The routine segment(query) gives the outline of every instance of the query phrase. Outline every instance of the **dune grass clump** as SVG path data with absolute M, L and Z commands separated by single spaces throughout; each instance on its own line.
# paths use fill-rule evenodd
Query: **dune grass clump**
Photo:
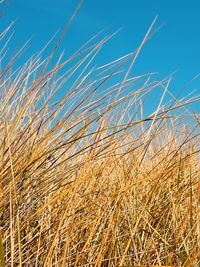
M 190 104 L 199 101 L 199 95 L 178 99 L 169 92 L 170 77 L 161 81 L 153 80 L 153 74 L 146 74 L 135 77 L 130 73 L 138 54 L 149 36 L 147 33 L 141 45 L 136 51 L 100 67 L 93 65 L 93 60 L 103 45 L 112 36 L 106 36 L 99 40 L 98 35 L 91 39 L 70 57 L 66 59 L 61 55 L 55 64 L 51 64 L 52 54 L 47 59 L 41 59 L 41 53 L 32 57 L 22 66 L 14 69 L 15 55 L 1 71 L 0 96 L 0 207 L 1 224 L 0 257 L 2 266 L 138 266 L 146 265 L 171 266 L 199 266 L 200 232 L 200 203 L 199 126 L 198 115 L 190 112 Z M 161 98 L 154 112 L 147 114 L 148 97 L 154 92 L 161 93 Z M 167 95 L 169 101 L 163 101 Z M 7 34 L 7 29 L 2 36 Z

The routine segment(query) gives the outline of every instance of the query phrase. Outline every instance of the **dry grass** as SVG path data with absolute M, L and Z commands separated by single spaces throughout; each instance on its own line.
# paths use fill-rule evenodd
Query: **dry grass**
M 152 74 L 130 77 L 131 69 L 141 48 L 149 37 L 148 32 L 137 51 L 101 67 L 92 67 L 92 62 L 101 47 L 111 36 L 98 40 L 98 36 L 92 39 L 73 55 L 64 61 L 61 56 L 53 67 L 51 63 L 52 55 L 41 63 L 40 55 L 31 58 L 15 72 L 13 66 L 14 58 L 1 70 L 0 141 L 0 207 L 1 225 L 0 254 L 1 266 L 7 266 L 143 266 L 199 266 L 200 232 L 200 224 L 199 215 L 200 211 L 199 126 L 197 115 L 189 112 L 190 104 L 199 100 L 199 96 L 179 100 L 171 95 L 168 89 L 170 79 L 159 81 L 152 81 Z M 146 99 L 156 90 L 162 94 L 156 111 L 144 117 Z M 163 101 L 165 95 L 171 96 L 171 100 L 167 103 Z

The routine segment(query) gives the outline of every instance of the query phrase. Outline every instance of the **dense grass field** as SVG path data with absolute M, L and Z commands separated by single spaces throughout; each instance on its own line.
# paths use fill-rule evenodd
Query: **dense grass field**
M 200 266 L 200 202 L 199 117 L 190 108 L 192 104 L 199 101 L 200 95 L 187 96 L 180 99 L 171 93 L 169 89 L 171 77 L 159 81 L 150 73 L 134 77 L 131 71 L 142 47 L 149 38 L 151 26 L 137 50 L 103 66 L 93 66 L 93 60 L 105 42 L 109 41 L 112 35 L 96 35 L 68 58 L 61 54 L 54 65 L 52 59 L 61 40 L 59 39 L 52 53 L 45 60 L 42 56 L 42 52 L 28 59 L 23 65 L 15 67 L 20 51 L 15 54 L 1 69 L 0 84 L 0 202 L 1 229 L 0 248 L 0 256 L 1 266 L 100 266 L 171 266 L 196 267 Z M 148 103 L 152 103 L 149 99 L 156 94 L 162 95 L 153 113 L 147 113 Z M 1 35 L 1 62 L 3 61 L 4 45 L 9 39 L 9 27 Z

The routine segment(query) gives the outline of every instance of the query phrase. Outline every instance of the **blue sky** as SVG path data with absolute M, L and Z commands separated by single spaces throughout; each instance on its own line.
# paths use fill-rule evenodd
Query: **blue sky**
M 138 46 L 155 16 L 159 16 L 155 28 L 165 23 L 162 27 L 145 46 L 137 60 L 133 73 L 159 72 L 159 77 L 163 78 L 176 70 L 171 90 L 176 92 L 196 75 L 200 72 L 200 0 L 176 0 L 85 0 L 82 7 L 63 41 L 60 49 L 64 49 L 70 53 L 75 50 L 97 32 L 107 26 L 111 26 L 109 31 L 114 31 L 122 27 L 124 28 L 105 46 L 102 52 L 98 57 L 99 64 L 103 64 L 118 57 L 128 53 L 133 50 Z M 32 37 L 31 45 L 26 53 L 29 55 L 40 49 L 60 27 L 61 31 L 73 12 L 79 1 L 75 0 L 13 0 L 13 1 L 1 23 L 1 27 L 8 25 L 11 21 L 16 20 L 15 27 L 15 35 L 14 39 L 15 47 L 19 47 L 27 40 Z M 198 79 L 186 89 L 185 94 L 196 88 L 199 94 L 200 79 Z

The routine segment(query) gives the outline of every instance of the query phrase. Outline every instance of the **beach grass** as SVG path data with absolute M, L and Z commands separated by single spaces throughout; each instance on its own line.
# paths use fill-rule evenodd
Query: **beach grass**
M 154 22 L 136 51 L 100 66 L 95 66 L 93 63 L 102 46 L 111 38 L 112 34 L 101 37 L 97 35 L 92 38 L 71 56 L 66 58 L 62 53 L 57 59 L 56 63 L 51 63 L 56 49 L 46 59 L 39 53 L 31 57 L 22 65 L 16 67 L 18 52 L 1 68 L 0 83 L 0 214 L 1 218 L 0 259 L 1 266 L 147 266 L 199 266 L 200 232 L 200 200 L 199 121 L 198 114 L 191 111 L 191 105 L 199 101 L 200 95 L 187 96 L 180 99 L 169 91 L 171 76 L 158 81 L 152 73 L 134 76 L 132 70 L 137 56 L 149 37 Z M 148 107 L 154 94 L 161 95 L 154 111 L 149 111 Z M 4 34 L 6 39 L 9 31 Z

